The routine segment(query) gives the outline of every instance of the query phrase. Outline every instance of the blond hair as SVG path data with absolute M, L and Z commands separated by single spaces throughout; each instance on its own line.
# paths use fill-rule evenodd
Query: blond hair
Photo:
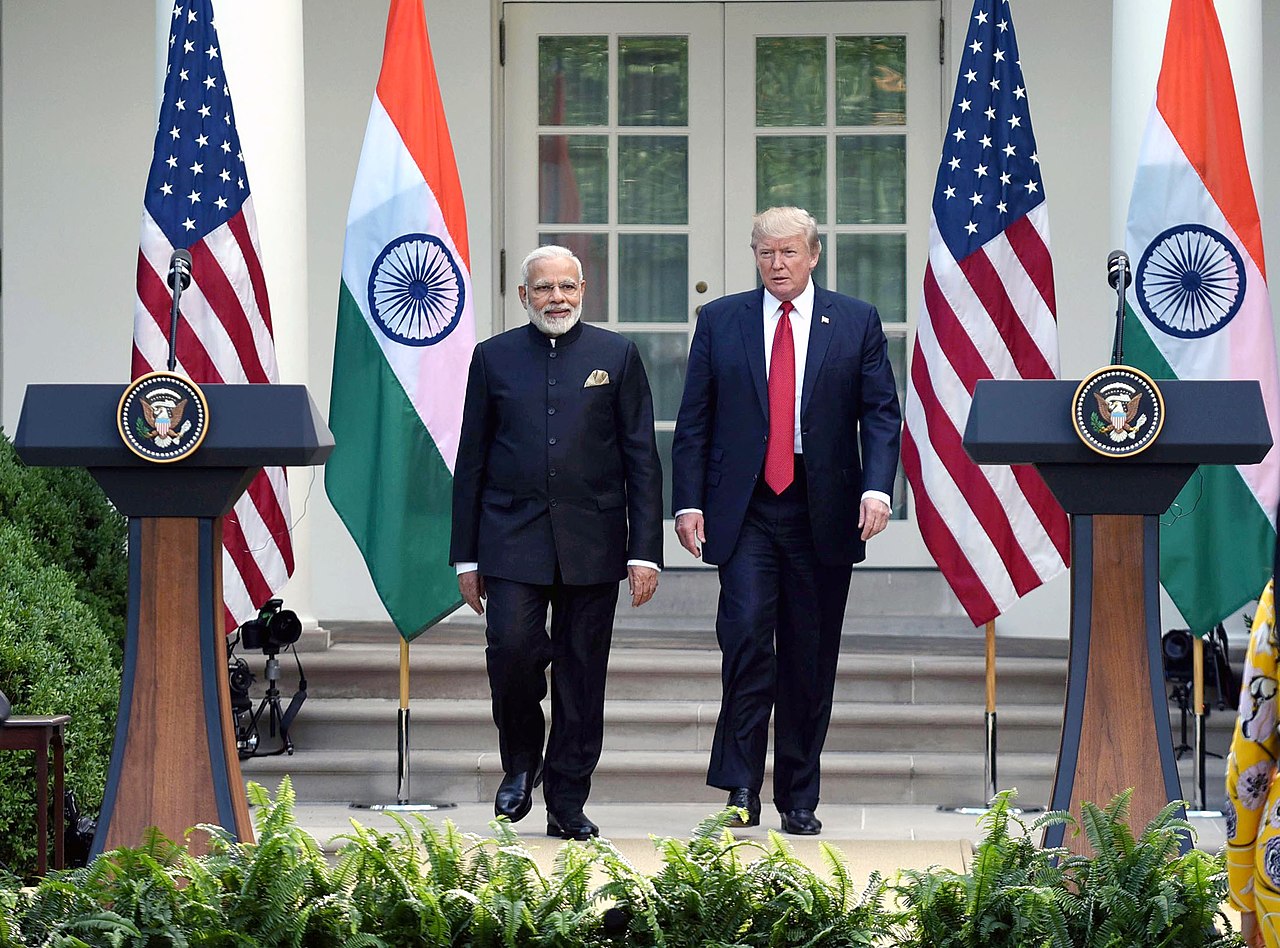
M 796 236 L 804 237 L 811 252 L 819 252 L 821 248 L 816 221 L 812 215 L 802 208 L 790 206 L 768 208 L 754 216 L 751 235 L 751 246 L 753 251 L 762 239 L 779 239 Z

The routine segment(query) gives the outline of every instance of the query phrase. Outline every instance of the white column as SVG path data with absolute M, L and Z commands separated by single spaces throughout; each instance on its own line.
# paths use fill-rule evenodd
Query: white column
M 271 311 L 281 382 L 310 385 L 308 349 L 307 228 L 302 0 L 217 0 L 215 23 L 250 182 Z M 316 629 L 311 586 L 310 527 L 303 513 L 323 493 L 321 468 L 295 468 L 289 472 L 292 533 L 296 569 L 282 594 L 287 606 L 298 613 L 307 629 Z M 158 76 L 163 77 L 173 2 L 157 0 Z
M 1138 152 L 1154 96 L 1162 57 L 1171 0 L 1114 0 L 1113 25 L 1111 154 L 1112 158 L 1111 232 L 1115 247 L 1123 247 L 1126 220 Z M 1218 0 L 1215 5 L 1224 37 L 1233 76 L 1250 173 L 1259 207 L 1263 205 L 1263 128 L 1262 21 L 1261 0 Z

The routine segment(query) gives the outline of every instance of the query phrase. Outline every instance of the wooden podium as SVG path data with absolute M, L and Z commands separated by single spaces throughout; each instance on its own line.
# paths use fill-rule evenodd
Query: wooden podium
M 978 464 L 1033 464 L 1071 518 L 1072 568 L 1069 666 L 1063 729 L 1050 807 L 1079 813 L 1082 800 L 1104 805 L 1116 794 L 1132 786 L 1131 818 L 1135 828 L 1143 825 L 1168 802 L 1182 798 L 1173 747 L 1162 665 L 1159 605 L 1159 520 L 1200 464 L 1248 464 L 1260 462 L 1272 444 L 1260 388 L 1256 381 L 1157 381 L 1165 405 L 1163 430 L 1144 452 L 1128 458 L 1103 457 L 1085 445 L 1073 428 L 1071 408 L 1077 380 L 1021 381 L 987 380 L 977 383 L 963 442 L 968 453 Z M 1061 846 L 1065 829 L 1059 825 L 1046 832 L 1045 846 Z
M 14 442 L 19 457 L 33 466 L 77 466 L 87 468 L 119 511 L 129 518 L 129 606 L 118 718 L 107 785 L 92 852 L 140 843 L 150 825 L 176 840 L 198 823 L 219 824 L 244 841 L 253 837 L 232 725 L 222 598 L 222 520 L 262 466 L 305 466 L 322 464 L 333 448 L 333 438 L 303 385 L 204 385 L 208 406 L 208 434 L 194 455 L 162 465 L 139 458 L 125 445 L 117 429 L 117 407 L 125 387 L 116 385 L 31 385 L 27 390 Z

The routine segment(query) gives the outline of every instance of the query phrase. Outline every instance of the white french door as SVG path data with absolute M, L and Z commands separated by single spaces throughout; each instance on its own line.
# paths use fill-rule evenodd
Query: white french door
M 818 219 L 824 247 L 816 278 L 822 285 L 872 301 L 881 312 L 902 394 L 927 246 L 932 177 L 939 150 L 938 6 L 931 0 L 856 0 L 852 2 L 724 3 L 504 3 L 506 54 L 503 88 L 506 327 L 525 322 L 515 291 L 522 255 L 542 242 L 569 245 L 583 260 L 587 283 L 583 318 L 626 334 L 638 344 L 650 377 L 669 498 L 670 444 L 684 379 L 685 357 L 701 303 L 757 282 L 749 241 L 751 214 L 770 205 L 796 203 Z M 869 549 L 869 564 L 885 566 L 932 566 L 918 535 L 904 481 L 899 477 L 890 527 Z M 669 567 L 700 565 L 680 548 L 669 528 L 665 553 Z

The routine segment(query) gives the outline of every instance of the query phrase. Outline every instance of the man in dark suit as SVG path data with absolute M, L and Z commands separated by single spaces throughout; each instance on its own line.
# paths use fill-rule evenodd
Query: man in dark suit
M 754 218 L 751 244 L 764 287 L 722 298 L 702 307 L 691 348 L 673 446 L 673 503 L 679 540 L 688 551 L 718 566 L 721 585 L 716 631 L 722 652 L 722 701 L 708 772 L 707 784 L 730 791 L 728 803 L 747 811 L 739 825 L 758 824 L 771 711 L 774 716 L 774 798 L 784 832 L 817 835 L 821 751 L 829 722 L 844 611 L 853 564 L 865 558 L 865 542 L 886 527 L 898 457 L 901 415 L 885 336 L 873 305 L 817 287 L 810 278 L 821 250 L 814 218 L 799 208 L 770 208 Z
M 605 676 L 620 580 L 628 578 L 633 606 L 643 605 L 655 592 L 662 551 L 662 473 L 656 448 L 650 387 L 636 345 L 622 335 L 580 322 L 584 285 L 580 261 L 564 247 L 544 246 L 524 260 L 519 294 L 531 323 L 495 336 L 476 346 L 470 369 L 454 481 L 451 553 L 463 599 L 480 615 L 487 609 L 486 656 L 504 775 L 495 798 L 495 813 L 517 822 L 531 810 L 533 787 L 543 782 L 548 835 L 581 840 L 598 834 L 598 827 L 582 813 L 602 744 Z M 544 721 L 541 707 L 549 664 L 552 670 L 551 727 L 543 760 Z

